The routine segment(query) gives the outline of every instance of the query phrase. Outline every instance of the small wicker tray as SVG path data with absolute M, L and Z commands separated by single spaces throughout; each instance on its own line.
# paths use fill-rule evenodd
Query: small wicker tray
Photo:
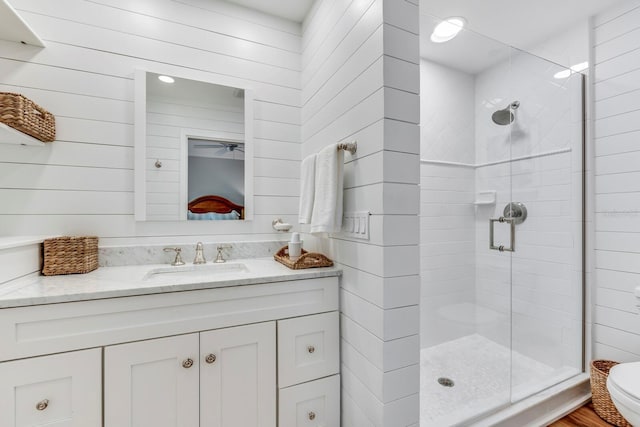
M 633 427 L 622 416 L 618 411 L 612 401 L 606 386 L 607 377 L 611 368 L 619 363 L 618 362 L 607 360 L 593 360 L 590 365 L 590 374 L 593 406 L 595 411 L 601 418 L 609 423 L 619 427 Z
M 300 257 L 293 262 L 289 257 L 288 246 L 283 246 L 274 256 L 275 260 L 292 269 L 303 269 L 319 267 L 328 267 L 333 266 L 333 261 L 328 258 L 324 255 L 319 253 L 308 252 L 303 249 Z
M 0 92 L 0 122 L 1 122 L 19 131 L 29 135 L 43 142 L 50 142 L 55 140 L 55 117 L 50 113 L 29 99 L 20 94 L 4 92 Z
M 44 240 L 44 265 L 41 273 L 46 276 L 82 273 L 87 273 L 98 268 L 98 237 L 93 236 L 73 237 L 61 237 Z

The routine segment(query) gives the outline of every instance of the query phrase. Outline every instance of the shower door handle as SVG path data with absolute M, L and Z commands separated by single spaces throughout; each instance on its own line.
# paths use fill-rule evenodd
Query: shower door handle
M 515 252 L 515 232 L 516 218 L 509 218 L 501 217 L 499 218 L 493 218 L 489 219 L 490 225 L 490 241 L 489 248 L 492 250 L 497 250 L 501 252 Z M 494 225 L 496 222 L 505 223 L 509 223 L 510 227 L 510 247 L 505 247 L 504 245 L 500 245 L 496 246 L 494 240 Z

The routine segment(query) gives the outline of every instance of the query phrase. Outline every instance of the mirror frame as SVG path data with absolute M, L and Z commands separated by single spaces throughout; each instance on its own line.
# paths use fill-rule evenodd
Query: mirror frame
M 148 221 L 146 207 L 147 198 L 146 193 L 147 109 L 146 105 L 147 95 L 146 91 L 147 73 L 164 74 L 178 78 L 231 87 L 244 90 L 244 142 L 245 146 L 244 161 L 244 202 L 245 212 L 244 221 L 251 221 L 254 217 L 254 141 L 253 128 L 254 112 L 253 108 L 254 102 L 253 90 L 245 85 L 239 85 L 235 80 L 226 82 L 223 78 L 217 79 L 211 79 L 205 72 L 177 72 L 173 69 L 164 70 L 159 67 L 155 69 L 137 68 L 134 73 L 134 217 L 136 221 Z M 180 211 L 179 217 L 174 221 L 187 221 L 187 172 L 186 168 L 188 151 L 185 144 L 181 144 L 180 151 L 180 203 L 184 203 L 184 212 Z M 200 137 L 207 138 L 216 137 L 209 131 L 183 129 L 181 133 L 181 142 L 188 137 Z M 205 221 L 200 223 L 217 223 L 220 221 Z M 160 222 L 170 222 L 175 220 L 157 221 Z

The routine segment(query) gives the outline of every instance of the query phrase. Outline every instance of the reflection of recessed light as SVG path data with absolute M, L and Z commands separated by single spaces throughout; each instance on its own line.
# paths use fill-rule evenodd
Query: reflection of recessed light
M 174 83 L 175 80 L 171 77 L 169 76 L 161 75 L 157 77 L 159 80 L 165 83 Z
M 450 40 L 457 36 L 458 34 L 463 28 L 466 23 L 465 19 L 461 17 L 451 17 L 444 20 L 437 25 L 433 31 L 430 38 L 432 42 L 439 43 L 445 42 Z
M 573 73 L 575 73 L 583 71 L 587 69 L 588 67 L 588 62 L 583 62 L 574 65 L 569 68 L 554 74 L 554 78 L 558 79 L 562 79 L 567 78 Z

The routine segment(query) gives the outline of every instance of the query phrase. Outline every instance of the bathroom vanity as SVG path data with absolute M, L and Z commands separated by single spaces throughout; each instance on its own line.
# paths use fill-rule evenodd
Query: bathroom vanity
M 34 273 L 0 285 L 0 425 L 5 426 L 143 427 L 250 426 L 340 426 L 340 406 L 338 286 L 339 269 L 290 270 L 270 259 L 251 259 L 217 265 L 189 266 L 174 270 L 165 265 L 105 267 L 84 275 L 44 277 Z

